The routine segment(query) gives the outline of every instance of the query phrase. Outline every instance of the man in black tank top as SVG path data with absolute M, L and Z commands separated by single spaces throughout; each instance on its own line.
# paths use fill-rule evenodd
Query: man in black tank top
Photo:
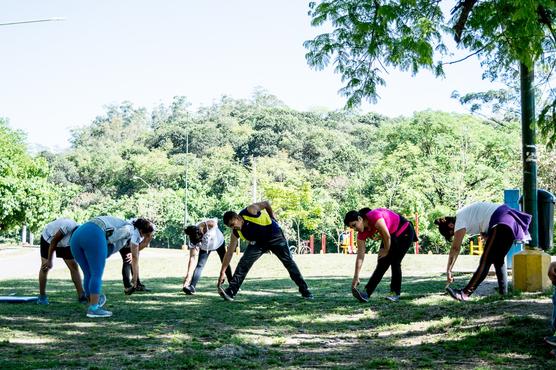
M 282 231 L 275 218 L 269 202 L 264 201 L 252 204 L 238 213 L 231 211 L 226 212 L 223 217 L 224 224 L 232 229 L 231 238 L 228 249 L 224 257 L 218 282 L 218 292 L 225 299 L 229 301 L 233 300 L 247 274 L 255 261 L 268 251 L 272 251 L 280 260 L 288 271 L 292 280 L 296 283 L 303 298 L 314 299 L 292 256 Z M 224 289 L 222 285 L 226 279 L 225 272 L 229 265 L 240 238 L 246 240 L 251 241 L 244 253 L 237 266 L 228 288 Z

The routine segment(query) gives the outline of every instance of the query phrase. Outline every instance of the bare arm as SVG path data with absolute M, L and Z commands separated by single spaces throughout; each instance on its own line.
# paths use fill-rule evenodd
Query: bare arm
M 359 276 L 360 271 L 364 261 L 366 250 L 365 240 L 359 240 L 358 238 L 357 243 L 357 252 L 355 268 L 354 275 L 352 282 L 352 288 L 356 288 L 360 281 Z
M 53 254 L 56 249 L 59 242 L 63 239 L 64 235 L 61 231 L 62 230 L 58 230 L 51 240 L 49 247 L 47 260 L 41 267 L 43 271 L 47 271 L 53 267 Z
M 268 201 L 261 201 L 263 202 L 254 203 L 247 207 L 247 211 L 253 215 L 257 214 L 260 210 L 266 210 L 269 215 L 272 219 L 276 220 L 276 219 L 270 204 Z
M 131 244 L 132 266 L 133 275 L 132 278 L 132 286 L 136 288 L 139 275 L 139 245 L 133 243 L 129 243 Z
M 190 284 L 192 278 L 193 272 L 195 268 L 197 263 L 196 258 L 199 252 L 199 248 L 191 248 L 189 254 L 189 259 L 188 263 L 187 272 L 184 281 L 184 285 L 186 285 Z
M 207 228 L 208 230 L 212 229 L 217 226 L 216 222 L 213 220 L 209 220 L 205 221 L 206 226 L 207 224 Z
M 381 237 L 383 244 L 383 248 L 380 249 L 378 254 L 378 258 L 382 258 L 388 255 L 391 245 L 391 236 L 387 227 L 384 218 L 379 218 L 381 219 L 378 219 L 374 226 L 378 231 Z
M 238 244 L 238 239 L 233 232 L 231 233 L 230 242 L 228 248 L 222 262 L 222 264 L 220 272 L 220 276 L 218 281 L 217 286 L 219 286 L 223 284 L 225 280 L 225 272 L 228 267 L 229 266 L 233 256 Z
M 453 268 L 461 250 L 462 242 L 467 230 L 464 228 L 455 231 L 451 249 L 449 253 L 447 268 L 447 279 L 448 283 L 453 282 L 452 271 Z
M 153 238 L 153 237 L 152 233 L 150 233 L 146 235 L 140 243 L 139 246 L 139 251 L 140 251 L 148 247 Z

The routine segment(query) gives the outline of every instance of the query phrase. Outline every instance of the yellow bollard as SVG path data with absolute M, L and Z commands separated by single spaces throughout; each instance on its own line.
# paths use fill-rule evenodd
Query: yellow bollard
M 239 244 L 236 248 L 235 253 L 237 255 L 241 254 L 240 253 L 240 249 Z
M 518 253 L 513 256 L 513 269 L 512 273 L 513 279 L 513 286 L 515 290 L 526 292 L 535 292 L 547 290 L 552 285 L 547 275 L 549 266 L 551 262 L 551 256 L 540 250 L 531 250 L 527 249 Z

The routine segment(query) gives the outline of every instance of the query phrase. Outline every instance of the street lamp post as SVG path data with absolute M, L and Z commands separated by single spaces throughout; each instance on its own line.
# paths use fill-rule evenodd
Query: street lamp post
M 136 175 L 135 174 L 132 178 L 132 179 L 137 180 L 139 180 L 146 184 L 149 188 L 150 189 L 154 188 L 153 187 L 153 186 L 141 177 Z
M 40 19 L 36 20 L 16 21 L 8 22 L 4 22 L 0 23 L 0 26 L 6 26 L 23 24 L 36 23 L 46 22 L 55 21 L 64 21 L 65 19 L 66 18 L 55 17 L 54 18 Z

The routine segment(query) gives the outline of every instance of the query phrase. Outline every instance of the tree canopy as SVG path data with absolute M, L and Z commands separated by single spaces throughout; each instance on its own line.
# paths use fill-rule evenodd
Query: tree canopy
M 243 100 L 224 97 L 212 105 L 193 110 L 182 96 L 149 111 L 127 102 L 107 107 L 105 112 L 88 125 L 73 132 L 71 148 L 61 153 L 42 152 L 35 158 L 28 155 L 22 137 L 2 125 L 2 130 L 18 137 L 16 152 L 24 159 L 12 155 L 12 163 L 24 162 L 40 175 L 40 189 L 50 189 L 52 197 L 27 205 L 26 210 L 48 209 L 43 215 L 26 221 L 35 232 L 50 218 L 66 216 L 81 222 L 98 215 L 109 214 L 126 218 L 146 215 L 158 225 L 155 245 L 177 247 L 183 242 L 183 235 L 186 165 L 188 169 L 188 207 L 190 223 L 206 217 L 221 217 L 226 210 L 238 211 L 252 201 L 252 183 L 255 176 L 257 184 L 257 199 L 269 199 L 275 208 L 277 216 L 292 243 L 325 233 L 332 249 L 346 211 L 363 207 L 389 207 L 413 219 L 418 212 L 424 250 L 441 251 L 447 246 L 433 229 L 432 219 L 442 214 L 453 213 L 458 207 L 473 201 L 502 201 L 502 189 L 516 186 L 520 183 L 518 125 L 508 121 L 502 126 L 467 115 L 425 111 L 406 118 L 390 118 L 371 113 L 361 114 L 354 111 L 295 111 L 267 93 L 259 91 L 251 99 Z M 551 167 L 547 164 L 539 176 L 549 187 L 553 183 Z M 24 219 L 18 218 L 10 227 L 20 226 Z M 186 131 L 189 137 L 189 154 L 186 150 Z M 553 155 L 551 150 L 546 149 L 547 156 Z
M 374 103 L 379 95 L 378 88 L 386 83 L 384 76 L 390 67 L 415 73 L 422 69 L 431 70 L 437 77 L 444 74 L 444 65 L 459 61 L 448 60 L 457 47 L 470 53 L 460 61 L 476 54 L 484 68 L 483 78 L 509 81 L 516 78 L 517 63 L 522 63 L 531 68 L 535 65 L 542 78 L 540 82 L 548 86 L 540 107 L 539 123 L 543 134 L 553 143 L 556 139 L 556 91 L 549 85 L 556 63 L 556 3 L 552 0 L 523 1 L 519 0 L 461 0 L 452 2 L 450 14 L 446 15 L 448 9 L 444 2 L 423 0 L 325 0 L 310 3 L 310 12 L 313 26 L 328 26 L 331 30 L 305 42 L 307 62 L 313 67 L 321 69 L 332 63 L 346 85 L 339 91 L 347 97 L 347 107 L 357 106 L 364 98 Z M 449 38 L 456 40 L 456 47 L 450 48 Z

